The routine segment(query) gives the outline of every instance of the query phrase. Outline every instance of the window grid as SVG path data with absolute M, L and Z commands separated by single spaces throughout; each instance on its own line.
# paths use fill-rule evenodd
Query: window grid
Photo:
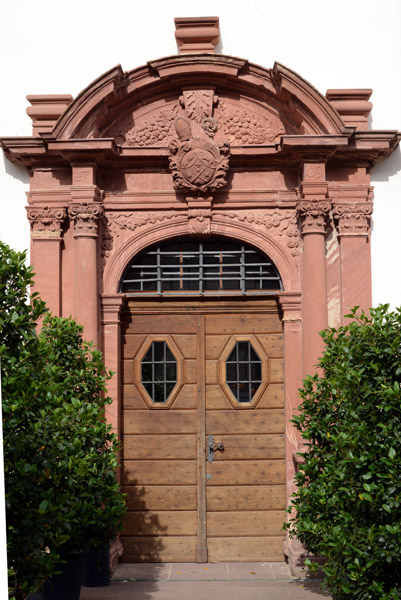
M 237 342 L 226 362 L 226 382 L 239 403 L 250 403 L 261 383 L 262 362 L 249 341 Z
M 133 295 L 140 294 L 160 295 L 164 293 L 211 294 L 240 294 L 273 292 L 281 289 L 281 281 L 275 265 L 265 256 L 248 246 L 220 241 L 190 241 L 182 241 L 175 244 L 159 245 L 139 255 L 126 270 L 121 283 L 120 291 Z
M 165 341 L 152 342 L 152 343 L 141 362 L 141 382 L 154 403 L 165 403 L 177 383 L 177 362 Z

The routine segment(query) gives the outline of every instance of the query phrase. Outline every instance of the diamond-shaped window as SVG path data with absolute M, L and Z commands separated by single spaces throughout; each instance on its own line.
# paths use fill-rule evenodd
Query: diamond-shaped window
M 153 341 L 145 355 L 143 357 L 141 363 L 141 381 L 143 386 L 154 403 L 162 404 L 166 402 L 177 382 L 177 361 L 166 341 Z
M 226 361 L 226 382 L 234 396 L 239 403 L 250 403 L 261 384 L 262 380 L 262 362 L 258 355 L 249 341 L 238 341 L 229 355 Z

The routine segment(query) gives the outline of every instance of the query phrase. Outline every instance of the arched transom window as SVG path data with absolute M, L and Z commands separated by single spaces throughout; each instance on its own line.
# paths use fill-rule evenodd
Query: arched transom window
M 176 241 L 159 244 L 147 249 L 135 257 L 125 270 L 120 286 L 120 291 L 128 295 L 170 295 L 174 294 L 199 295 L 243 294 L 272 293 L 282 289 L 280 276 L 273 262 L 265 255 L 254 248 L 245 244 L 221 239 L 199 240 L 183 239 Z

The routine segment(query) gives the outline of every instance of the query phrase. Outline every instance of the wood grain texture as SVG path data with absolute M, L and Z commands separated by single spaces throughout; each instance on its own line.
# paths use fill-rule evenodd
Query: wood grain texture
M 171 334 L 172 331 L 175 334 L 194 334 L 196 331 L 196 317 L 193 315 L 182 313 L 179 316 L 166 314 L 158 315 L 147 314 L 133 315 L 132 322 L 124 321 L 125 330 L 124 335 L 137 334 L 151 335 L 160 334 Z
M 207 517 L 207 531 L 208 537 L 213 537 L 270 536 L 281 536 L 286 514 L 284 510 L 279 511 L 268 511 L 208 512 Z
M 164 537 L 160 536 L 143 538 L 144 537 L 127 537 L 123 536 L 121 539 L 123 545 L 124 551 L 122 562 L 196 562 L 196 537 Z
M 196 485 L 196 461 L 134 461 L 126 460 L 124 463 L 122 484 L 147 485 L 166 485 L 171 486 L 172 481 L 177 485 Z
M 126 499 L 127 510 L 148 510 L 153 511 L 170 510 L 174 509 L 178 511 L 185 510 L 196 510 L 197 506 L 197 490 L 196 486 L 122 486 L 122 492 L 127 494 Z
M 216 562 L 231 561 L 236 562 L 260 562 L 265 561 L 278 562 L 284 560 L 283 546 L 284 536 L 279 536 L 275 537 L 223 537 L 209 538 L 208 543 L 209 562 Z
M 269 361 L 270 373 L 270 381 L 273 383 L 282 383 L 284 380 L 284 363 L 283 359 L 272 359 Z
M 232 335 L 272 333 L 282 333 L 282 324 L 279 318 L 278 314 L 265 314 L 227 314 L 223 317 L 219 315 L 206 315 L 206 334 L 228 334 Z
M 255 336 L 263 348 L 268 357 L 273 358 L 283 358 L 283 334 L 265 334 L 259 333 Z M 217 335 L 209 334 L 206 339 L 206 359 L 211 360 L 218 360 L 220 357 L 226 345 L 229 338 L 225 335 Z M 261 317 L 263 320 L 263 315 Z
M 226 395 L 223 391 L 220 385 L 207 385 L 206 388 L 206 410 L 226 410 L 231 409 L 231 405 Z
M 283 510 L 286 506 L 286 486 L 282 485 L 264 486 L 260 485 L 254 486 L 246 485 L 248 486 L 209 486 L 207 489 L 207 507 L 208 511 L 229 511 L 252 510 Z
M 214 452 L 214 461 L 236 460 L 271 459 L 285 459 L 285 439 L 284 434 L 259 435 L 218 435 L 214 436 L 215 442 L 222 442 L 224 445 L 224 452 Z
M 124 435 L 122 441 L 124 458 L 129 460 L 140 459 L 196 459 L 196 439 L 195 435 L 170 435 L 160 434 L 158 435 Z
M 207 466 L 207 472 L 212 477 L 206 481 L 208 486 L 220 485 L 260 485 L 285 484 L 285 462 L 281 460 L 275 460 L 271 461 L 265 460 L 257 461 L 215 461 Z
M 155 411 L 151 410 L 145 411 L 136 411 L 124 410 L 123 414 L 124 430 L 125 434 L 167 434 L 196 433 L 196 411 L 161 410 Z
M 264 392 L 258 403 L 258 409 L 284 408 L 285 399 L 284 390 L 284 385 L 279 383 L 270 383 Z
M 238 434 L 283 433 L 285 427 L 283 410 L 266 410 L 240 411 L 233 410 L 229 411 L 211 411 L 207 413 L 206 424 L 206 434 L 219 435 L 229 432 L 233 434 Z
M 197 529 L 197 511 L 180 511 L 178 515 L 176 510 L 171 511 L 128 511 L 124 517 L 123 532 L 125 536 L 149 536 L 153 535 L 171 536 L 178 535 L 182 536 L 191 535 L 196 535 Z

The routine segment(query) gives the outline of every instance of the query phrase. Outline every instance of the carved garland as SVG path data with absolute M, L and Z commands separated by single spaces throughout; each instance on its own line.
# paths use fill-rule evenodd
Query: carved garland
M 153 225 L 174 219 L 183 216 L 178 213 L 172 212 L 152 212 L 148 213 L 144 212 L 108 212 L 103 218 L 102 222 L 103 226 L 102 249 L 102 254 L 105 258 L 109 257 L 113 247 L 113 239 L 119 237 L 122 231 L 134 231 L 138 228 L 148 225 Z
M 299 257 L 300 234 L 297 222 L 297 216 L 295 211 L 288 210 L 258 211 L 251 211 L 241 210 L 239 211 L 231 211 L 215 213 L 216 215 L 220 216 L 241 222 L 263 226 L 267 230 L 274 228 L 277 232 L 279 236 L 286 236 L 287 240 L 287 247 L 291 249 L 291 255 L 295 257 Z

